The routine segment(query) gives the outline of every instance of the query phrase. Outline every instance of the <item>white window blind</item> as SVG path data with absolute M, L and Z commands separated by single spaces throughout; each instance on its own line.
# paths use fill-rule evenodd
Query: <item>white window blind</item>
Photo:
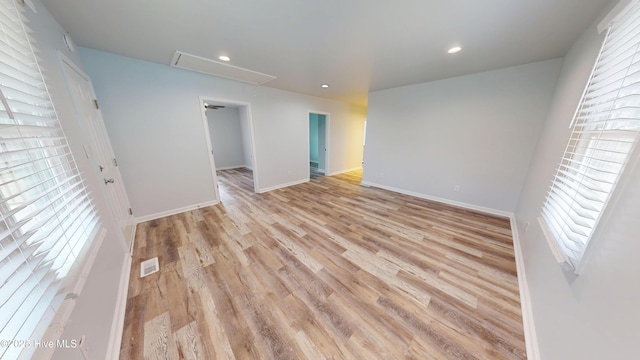
M 56 114 L 35 56 L 21 13 L 21 5 L 16 5 L 13 0 L 0 0 L 0 127 L 0 282 L 0 340 L 36 340 L 53 316 L 64 298 L 66 289 L 72 282 L 83 256 L 99 228 L 99 222 L 92 199 L 83 182 Z M 13 359 L 18 357 L 25 346 L 0 346 L 0 358 Z
M 640 2 L 634 1 L 614 22 L 609 29 L 598 60 L 572 123 L 572 133 L 546 198 L 542 211 L 541 223 L 554 253 L 559 262 L 564 262 L 576 271 L 582 259 L 595 228 L 634 147 L 640 128 Z

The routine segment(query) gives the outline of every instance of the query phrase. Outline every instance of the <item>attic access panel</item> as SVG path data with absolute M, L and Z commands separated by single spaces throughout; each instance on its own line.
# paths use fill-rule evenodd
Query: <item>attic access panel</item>
M 277 77 L 224 63 L 219 62 L 206 58 L 186 53 L 180 51 L 176 51 L 171 62 L 171 66 L 215 76 L 244 82 L 256 85 L 260 85 L 277 78 Z

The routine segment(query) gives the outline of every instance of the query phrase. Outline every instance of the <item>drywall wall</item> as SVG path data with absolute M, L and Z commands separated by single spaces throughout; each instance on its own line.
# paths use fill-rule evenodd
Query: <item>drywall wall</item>
M 565 58 L 550 110 L 537 146 L 515 215 L 521 244 L 541 359 L 640 359 L 640 310 L 640 283 L 636 277 L 640 272 L 640 240 L 640 164 L 640 148 L 637 148 L 613 196 L 614 200 L 608 206 L 591 242 L 584 269 L 578 277 L 563 271 L 555 261 L 537 221 L 547 191 L 570 134 L 569 126 L 595 61 L 604 36 L 596 34 L 595 22 L 573 46 Z
M 364 181 L 420 195 L 507 213 L 514 211 L 527 171 L 528 165 L 547 111 L 561 64 L 561 59 L 556 59 L 482 73 L 370 93 L 367 121 L 367 145 L 365 150 Z M 459 185 L 459 192 L 453 189 Z
M 245 166 L 245 160 L 243 138 L 239 113 L 238 108 L 232 107 L 222 109 L 206 110 L 206 114 L 208 121 L 211 143 L 217 170 Z
M 93 165 L 92 159 L 88 159 L 83 150 L 83 145 L 89 141 L 84 135 L 76 118 L 72 101 L 65 84 L 58 55 L 58 50 L 82 69 L 82 64 L 77 53 L 67 51 L 63 39 L 64 31 L 39 0 L 33 0 L 37 12 L 25 11 L 32 37 L 38 50 L 39 64 L 42 69 L 58 115 L 67 137 L 76 162 L 95 201 L 103 225 L 107 230 L 107 234 L 98 253 L 81 294 L 77 299 L 68 323 L 60 338 L 64 340 L 78 340 L 84 335 L 90 347 L 89 358 L 103 358 L 108 353 L 111 337 L 112 324 L 116 315 L 119 282 L 122 270 L 128 271 L 126 259 L 128 255 L 125 250 L 125 240 L 112 219 L 104 195 L 104 185 Z M 83 359 L 79 350 L 58 348 L 54 353 L 53 359 Z
M 359 167 L 362 156 L 362 130 L 366 110 L 345 103 L 232 81 L 81 47 L 80 53 L 86 69 L 93 82 L 120 167 L 136 216 L 147 218 L 215 201 L 214 185 L 210 170 L 199 100 L 199 96 L 249 103 L 251 107 L 255 152 L 253 163 L 258 191 L 264 191 L 308 180 L 308 109 L 317 109 L 331 114 L 331 148 L 330 171 L 337 172 Z
M 253 169 L 252 150 L 252 141 L 250 124 L 247 111 L 239 111 L 241 130 L 242 141 L 245 167 L 252 170 Z

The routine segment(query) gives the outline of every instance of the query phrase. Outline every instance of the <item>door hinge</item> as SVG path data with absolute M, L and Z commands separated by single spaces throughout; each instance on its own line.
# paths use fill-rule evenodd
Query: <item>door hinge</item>
M 99 104 L 97 99 L 93 99 L 95 100 L 93 101 L 96 109 L 99 109 Z
M 132 208 L 128 208 L 128 211 L 130 215 L 134 215 L 133 214 Z
M 118 165 L 116 158 L 113 158 L 113 163 L 116 168 Z

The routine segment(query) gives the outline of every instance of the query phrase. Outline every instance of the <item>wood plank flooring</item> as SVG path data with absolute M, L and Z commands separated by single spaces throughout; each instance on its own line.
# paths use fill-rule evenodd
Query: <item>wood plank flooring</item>
M 514 255 L 508 219 L 492 216 L 373 188 L 360 187 L 361 172 L 354 172 L 332 177 L 316 177 L 307 183 L 262 194 L 253 194 L 252 172 L 244 169 L 219 171 L 222 204 L 139 224 L 137 230 L 120 359 L 526 359 Z M 159 256 L 161 271 L 139 279 L 140 261 Z

